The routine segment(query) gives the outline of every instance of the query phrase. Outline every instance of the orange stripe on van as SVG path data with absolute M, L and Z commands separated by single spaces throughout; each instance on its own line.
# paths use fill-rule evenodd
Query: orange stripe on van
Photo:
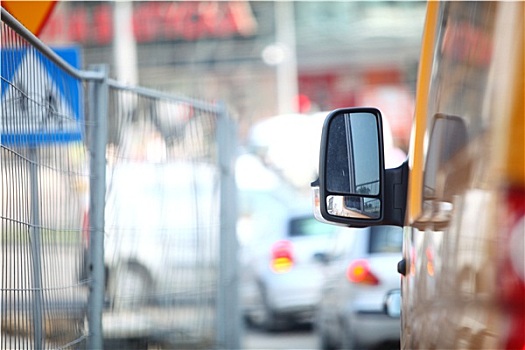
M 428 99 L 430 84 L 438 18 L 439 2 L 433 1 L 427 3 L 427 16 L 423 33 L 417 83 L 415 114 L 414 124 L 411 137 L 410 152 L 410 168 L 407 210 L 408 219 L 408 223 L 412 223 L 420 214 L 422 205 L 421 201 L 422 195 L 423 166 L 424 152 L 423 142 L 426 130 Z

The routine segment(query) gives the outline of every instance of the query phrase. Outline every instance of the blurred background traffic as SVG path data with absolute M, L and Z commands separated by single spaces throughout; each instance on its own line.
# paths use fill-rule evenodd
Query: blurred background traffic
M 321 131 L 325 115 L 334 108 L 353 106 L 376 106 L 383 112 L 386 132 L 385 151 L 389 167 L 399 166 L 408 150 L 425 3 L 416 1 L 303 1 L 284 2 L 262 1 L 139 1 L 127 2 L 57 1 L 38 37 L 53 49 L 73 47 L 80 50 L 80 68 L 88 68 L 95 64 L 108 64 L 110 77 L 123 83 L 209 101 L 222 101 L 237 125 L 238 140 L 235 169 L 237 205 L 236 227 L 239 301 L 244 348 L 339 348 L 397 346 L 399 321 L 381 311 L 385 294 L 400 287 L 395 265 L 401 256 L 401 233 L 390 227 L 357 230 L 320 223 L 313 218 L 310 183 L 316 179 Z M 135 308 L 137 302 L 155 296 L 155 305 L 173 306 L 188 332 L 209 327 L 218 252 L 215 227 L 217 214 L 217 170 L 192 162 L 179 162 L 160 167 L 152 166 L 192 150 L 197 158 L 206 158 L 208 151 L 193 143 L 206 138 L 207 126 L 197 121 L 199 114 L 188 104 L 158 103 L 152 129 L 140 123 L 124 131 L 117 110 L 108 116 L 109 133 L 108 164 L 115 164 L 110 174 L 106 209 L 107 259 L 108 279 L 106 306 L 112 310 Z M 197 245 L 189 230 L 169 240 L 165 231 L 175 225 L 189 227 L 196 216 L 202 231 Z M 125 270 L 119 262 L 132 253 L 141 252 L 148 265 Z M 200 317 L 196 317 L 187 295 L 196 295 L 194 288 L 199 288 Z M 74 163 L 84 170 L 88 165 L 83 152 Z M 168 267 L 176 266 L 183 279 L 172 279 Z M 142 329 L 135 327 L 128 339 L 140 340 Z M 88 185 L 79 181 L 77 190 L 87 197 Z M 307 325 L 300 338 L 294 337 L 298 325 Z M 115 160 L 123 158 L 123 143 L 126 147 L 124 166 Z M 123 94 L 121 102 L 133 102 Z M 209 346 L 209 339 L 197 346 Z M 131 195 L 126 189 L 137 188 Z
M 425 6 L 424 2 L 367 1 L 307 2 L 237 1 L 231 2 L 183 1 L 160 2 L 156 1 L 112 2 L 59 1 L 38 37 L 51 46 L 77 45 L 81 47 L 83 67 L 100 63 L 110 64 L 110 75 L 120 81 L 206 99 L 224 101 L 238 118 L 242 141 L 247 141 L 248 129 L 255 123 L 272 116 L 290 113 L 309 113 L 356 105 L 373 105 L 379 107 L 390 120 L 396 141 L 406 150 L 412 113 L 416 77 Z

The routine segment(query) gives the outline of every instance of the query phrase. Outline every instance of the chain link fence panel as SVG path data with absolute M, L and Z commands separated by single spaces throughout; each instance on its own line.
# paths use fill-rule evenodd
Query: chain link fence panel
M 234 179 L 235 125 L 228 117 L 222 105 L 139 87 L 125 86 L 108 78 L 102 66 L 83 71 L 39 41 L 2 9 L 1 82 L 1 227 L 0 256 L 2 273 L 0 281 L 1 349 L 124 348 L 238 348 L 240 325 L 237 302 L 236 243 L 236 196 Z
M 88 281 L 78 279 L 83 260 L 81 220 L 90 176 L 85 166 L 87 151 L 82 139 L 85 128 L 83 117 L 84 83 L 63 70 L 34 47 L 3 21 L 1 27 L 1 131 L 0 158 L 1 162 L 0 213 L 1 224 L 0 251 L 1 270 L 0 289 L 0 322 L 1 326 L 0 349 L 36 348 L 40 349 L 76 347 L 85 342 L 88 334 L 85 319 L 88 291 Z

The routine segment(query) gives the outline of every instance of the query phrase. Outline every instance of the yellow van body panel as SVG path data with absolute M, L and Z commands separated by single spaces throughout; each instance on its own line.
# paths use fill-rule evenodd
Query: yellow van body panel
M 409 186 L 403 254 L 407 264 L 407 273 L 402 282 L 402 349 L 503 349 L 524 340 L 525 329 L 520 331 L 524 317 L 523 302 L 519 297 L 517 308 L 509 307 L 508 300 L 502 301 L 501 283 L 511 271 L 500 269 L 514 256 L 513 264 L 525 263 L 522 247 L 512 245 L 508 240 L 509 213 L 505 211 L 508 191 L 515 191 L 520 197 L 525 189 L 525 153 L 524 27 L 525 2 L 467 2 L 429 2 L 427 19 L 422 48 L 414 125 L 411 137 Z
M 495 145 L 501 146 L 494 148 L 493 159 L 501 158 L 501 178 L 504 185 L 524 187 L 525 181 L 525 113 L 524 106 L 525 92 L 524 88 L 525 62 L 524 50 L 525 32 L 523 21 L 523 16 L 525 9 L 523 2 L 512 6 L 507 6 L 501 11 L 505 22 L 501 24 L 501 35 L 496 50 L 505 50 L 505 54 L 498 55 L 498 70 L 493 73 L 499 77 L 498 81 L 499 85 L 495 88 L 494 104 L 493 112 L 505 114 L 509 118 L 495 125 L 496 140 Z M 513 12 L 522 13 L 521 17 Z M 512 21 L 510 26 L 508 21 Z

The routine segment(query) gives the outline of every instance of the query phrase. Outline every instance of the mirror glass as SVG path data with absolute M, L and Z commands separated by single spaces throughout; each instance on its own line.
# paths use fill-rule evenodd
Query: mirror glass
M 380 216 L 380 200 L 376 198 L 371 198 L 356 196 L 351 196 L 329 195 L 327 198 L 327 210 L 329 214 L 337 216 L 357 218 L 368 219 L 378 219 Z
M 374 114 L 366 112 L 350 113 L 342 113 L 333 117 L 328 128 L 327 152 L 326 157 L 326 187 L 329 192 L 341 194 L 345 200 L 352 201 L 352 194 L 374 196 L 379 195 L 380 187 L 380 170 L 379 143 L 377 119 Z M 361 206 L 368 205 L 375 206 L 371 203 L 361 203 Z

